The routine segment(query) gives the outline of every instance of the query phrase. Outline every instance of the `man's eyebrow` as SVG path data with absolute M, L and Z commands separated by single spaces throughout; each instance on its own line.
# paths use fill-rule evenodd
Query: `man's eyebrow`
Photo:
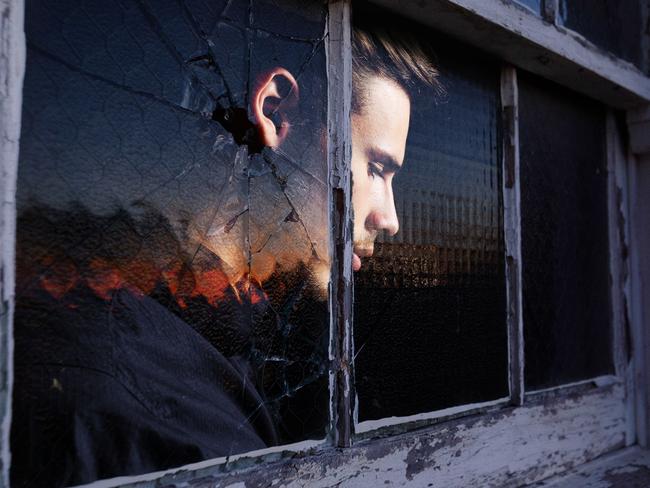
M 400 170 L 402 166 L 395 157 L 388 153 L 382 150 L 378 149 L 370 149 L 368 156 L 370 161 L 377 162 L 383 164 L 384 172 L 391 173 L 396 173 Z

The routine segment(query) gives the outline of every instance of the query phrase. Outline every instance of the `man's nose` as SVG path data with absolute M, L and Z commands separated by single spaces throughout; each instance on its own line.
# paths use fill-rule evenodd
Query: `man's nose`
M 399 229 L 399 223 L 396 210 L 392 188 L 388 187 L 384 195 L 384 200 L 375 210 L 373 217 L 372 227 L 377 230 L 384 230 L 391 236 L 395 235 Z

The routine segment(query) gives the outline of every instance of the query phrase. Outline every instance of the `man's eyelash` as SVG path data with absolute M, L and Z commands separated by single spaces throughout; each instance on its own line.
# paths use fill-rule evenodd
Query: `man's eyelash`
M 368 164 L 368 170 L 369 174 L 376 175 L 382 175 L 383 171 L 383 165 L 381 165 L 381 163 L 370 161 Z

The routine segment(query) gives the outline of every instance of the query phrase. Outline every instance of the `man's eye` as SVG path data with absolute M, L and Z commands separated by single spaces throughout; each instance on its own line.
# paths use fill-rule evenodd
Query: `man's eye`
M 380 163 L 372 161 L 368 163 L 368 174 L 371 176 L 381 176 L 383 172 L 383 165 Z

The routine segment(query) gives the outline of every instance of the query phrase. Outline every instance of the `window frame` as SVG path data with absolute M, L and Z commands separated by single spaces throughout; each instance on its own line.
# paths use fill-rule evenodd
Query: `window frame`
M 139 476 L 98 481 L 95 486 L 224 483 L 266 484 L 273 479 L 285 484 L 310 481 L 326 487 L 337 483 L 374 486 L 384 480 L 397 484 L 439 481 L 451 485 L 532 483 L 627 445 L 647 445 L 647 395 L 645 346 L 649 333 L 643 330 L 640 279 L 633 266 L 640 250 L 631 239 L 634 214 L 631 210 L 635 156 L 627 147 L 615 109 L 636 109 L 650 105 L 650 78 L 631 64 L 607 54 L 576 33 L 556 24 L 557 0 L 543 1 L 543 18 L 513 0 L 486 2 L 482 0 L 377 0 L 373 2 L 486 51 L 503 60 L 501 92 L 504 127 L 503 166 L 504 236 L 506 252 L 507 314 L 509 344 L 510 398 L 381 422 L 357 433 L 353 376 L 351 235 L 350 126 L 351 75 L 350 28 L 351 0 L 330 0 L 327 25 L 328 93 L 328 153 L 332 271 L 330 286 L 330 433 L 327 439 L 271 448 Z M 523 327 L 521 293 L 521 260 L 517 78 L 519 67 L 602 101 L 609 106 L 607 122 L 608 214 L 613 340 L 615 374 L 544 390 L 525 392 L 523 381 Z M 15 193 L 26 46 L 23 30 L 24 0 L 0 0 L 2 27 L 0 33 L 0 125 L 4 133 L 0 140 L 2 209 L 0 217 L 2 279 L 0 283 L 0 457 L 1 463 L 0 486 L 9 486 L 11 398 L 13 374 L 13 346 L 12 331 L 14 283 Z

